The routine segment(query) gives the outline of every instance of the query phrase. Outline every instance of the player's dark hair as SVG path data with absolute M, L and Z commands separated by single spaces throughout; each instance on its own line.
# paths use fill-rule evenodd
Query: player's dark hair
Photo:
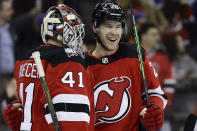
M 169 55 L 170 60 L 174 61 L 176 58 L 178 52 L 177 41 L 177 35 L 171 35 L 173 36 L 169 36 L 164 40 L 164 44 L 166 47 L 167 51 Z
M 149 23 L 148 22 L 140 25 L 140 29 L 138 33 L 141 41 L 141 36 L 146 33 L 147 33 L 147 31 L 151 28 L 157 28 L 158 30 L 158 28 L 155 24 Z

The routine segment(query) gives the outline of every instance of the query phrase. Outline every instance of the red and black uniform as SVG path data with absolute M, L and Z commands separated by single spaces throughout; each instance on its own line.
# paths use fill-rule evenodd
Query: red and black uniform
M 144 104 L 144 88 L 142 80 L 142 74 L 141 74 L 139 62 L 137 50 L 137 46 L 133 44 L 133 45 L 126 43 L 120 43 L 119 48 L 116 53 L 112 54 L 112 55 L 99 58 L 93 56 L 89 50 L 87 57 L 86 55 L 86 60 L 90 66 L 93 72 L 96 83 L 94 87 L 94 97 L 96 117 L 95 130 L 98 131 L 110 131 L 114 130 L 121 131 L 138 131 L 140 107 Z M 154 71 L 152 66 L 149 60 L 145 54 L 145 51 L 142 49 L 143 62 L 150 99 L 151 103 L 155 103 L 163 109 L 167 103 L 166 98 L 160 87 L 159 81 L 157 75 Z
M 169 59 L 167 55 L 164 51 L 160 50 L 157 50 L 149 56 L 150 60 L 152 63 L 155 69 L 158 74 L 162 90 L 164 91 L 168 98 L 168 104 L 169 106 L 172 100 L 173 94 L 174 96 L 176 81 L 174 75 L 174 67 L 172 63 Z
M 15 70 L 15 78 L 17 82 L 17 90 L 19 98 L 23 106 L 23 120 L 20 127 L 20 130 L 45 131 L 50 130 L 54 130 L 52 120 L 45 97 L 34 60 L 31 56 L 32 52 L 36 51 L 40 51 L 42 63 L 46 76 L 46 78 L 54 106 L 60 126 L 61 130 L 74 131 L 94 131 L 94 120 L 93 91 L 91 87 L 91 81 L 93 81 L 91 76 L 92 74 L 87 64 L 76 52 L 69 48 L 65 48 L 53 46 L 41 46 L 33 50 L 28 53 L 22 58 L 16 61 Z

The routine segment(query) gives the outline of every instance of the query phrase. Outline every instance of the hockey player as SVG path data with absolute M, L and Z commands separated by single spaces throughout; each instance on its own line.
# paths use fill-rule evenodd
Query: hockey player
M 46 78 L 50 91 L 61 130 L 74 131 L 94 131 L 94 113 L 93 94 L 91 86 L 91 74 L 88 66 L 84 60 L 80 57 L 81 52 L 80 49 L 83 42 L 84 32 L 84 26 L 79 15 L 71 8 L 65 5 L 61 5 L 49 8 L 43 21 L 41 34 L 45 44 L 28 52 L 24 57 L 16 61 L 15 70 L 15 78 L 17 82 L 17 90 L 19 99 L 22 104 L 23 112 L 12 107 L 13 104 L 9 105 L 5 111 L 5 121 L 11 126 L 12 130 L 23 130 L 42 131 L 54 130 L 53 124 L 46 99 L 42 89 L 35 63 L 31 56 L 32 52 L 39 51 L 41 55 L 42 64 L 46 74 Z M 18 116 L 13 115 L 13 109 Z M 15 118 L 15 123 L 9 123 Z
M 134 44 L 123 43 L 119 41 L 126 32 L 125 14 L 119 4 L 115 2 L 99 2 L 96 6 L 93 11 L 92 18 L 92 28 L 95 36 L 96 42 L 96 49 L 89 51 L 86 57 L 86 60 L 92 68 L 96 83 L 94 87 L 94 97 L 96 117 L 95 130 L 98 131 L 110 131 L 114 130 L 119 131 L 137 131 L 140 129 L 138 127 L 140 122 L 149 130 L 158 130 L 162 126 L 164 119 L 164 115 L 163 111 L 167 102 L 166 98 L 163 92 L 160 87 L 158 76 L 153 67 L 147 56 L 146 52 L 142 48 L 143 63 L 147 80 L 148 90 L 151 105 L 143 116 L 140 116 L 140 112 L 146 107 L 146 101 L 144 98 L 144 88 L 139 63 L 137 48 L 138 47 Z
M 141 41 L 142 46 L 145 48 L 148 53 L 148 56 L 152 63 L 156 71 L 157 73 L 158 71 L 158 75 L 162 89 L 168 97 L 168 103 L 167 105 L 168 107 L 172 99 L 172 97 L 175 91 L 174 87 L 175 87 L 176 82 L 174 74 L 174 67 L 167 54 L 164 47 L 163 48 L 162 44 L 159 44 L 160 40 L 160 33 L 158 28 L 156 25 L 149 23 L 145 23 L 141 25 L 141 29 L 139 30 L 139 34 Z
M 175 90 L 174 86 L 175 88 L 176 81 L 174 75 L 174 67 L 172 63 L 169 59 L 164 47 L 160 43 L 160 33 L 158 28 L 156 25 L 149 23 L 144 23 L 143 25 L 142 23 L 140 30 L 139 29 L 139 34 L 141 41 L 142 46 L 145 48 L 148 53 L 148 56 L 154 67 L 158 75 L 160 82 L 161 87 L 164 92 L 168 98 L 168 102 L 166 108 L 167 110 L 171 103 Z M 160 131 L 164 131 L 166 130 L 165 127 L 171 127 L 171 125 L 169 119 L 170 118 L 165 117 L 164 125 Z M 166 111 L 165 115 L 167 116 L 172 115 Z

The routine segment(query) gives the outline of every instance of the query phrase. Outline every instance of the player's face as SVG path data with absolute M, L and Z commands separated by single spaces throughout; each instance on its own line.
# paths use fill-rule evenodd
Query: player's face
M 99 36 L 101 41 L 105 47 L 106 48 L 110 51 L 113 51 L 117 49 L 122 35 L 122 24 L 119 22 L 112 21 L 108 21 L 103 23 L 102 23 L 99 28 L 98 35 Z
M 7 21 L 11 20 L 12 16 L 14 12 L 14 11 L 11 4 L 8 2 L 6 1 L 2 3 L 2 9 L 1 13 L 3 14 L 3 18 L 6 22 Z
M 178 49 L 180 53 L 184 53 L 185 52 L 185 48 L 183 38 L 182 37 L 178 35 L 176 38 L 177 44 Z
M 150 46 L 155 46 L 160 40 L 160 34 L 158 29 L 156 28 L 151 28 L 145 33 L 143 41 Z

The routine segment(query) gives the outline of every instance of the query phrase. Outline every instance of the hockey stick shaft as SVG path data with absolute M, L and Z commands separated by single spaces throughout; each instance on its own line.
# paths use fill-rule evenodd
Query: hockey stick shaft
M 189 114 L 185 121 L 185 123 L 184 130 L 182 131 L 194 131 L 196 125 L 197 119 L 196 115 L 194 114 Z
M 48 105 L 49 111 L 50 111 L 53 122 L 54 123 L 55 131 L 59 131 L 61 130 L 58 122 L 56 113 L 54 107 L 50 93 L 47 82 L 45 76 L 44 70 L 41 62 L 40 56 L 40 52 L 39 51 L 35 51 L 37 52 L 32 53 L 32 55 L 36 64 L 38 72 L 42 85 L 45 95 Z
M 138 33 L 135 21 L 133 9 L 132 2 L 132 0 L 130 0 L 130 4 L 131 12 L 132 20 L 134 32 L 135 40 L 137 44 L 137 48 L 140 65 L 142 75 L 144 87 L 145 94 L 147 105 L 147 107 L 150 107 L 150 102 L 148 93 L 148 89 L 145 75 L 143 63 L 142 57 L 141 48 L 139 40 Z

